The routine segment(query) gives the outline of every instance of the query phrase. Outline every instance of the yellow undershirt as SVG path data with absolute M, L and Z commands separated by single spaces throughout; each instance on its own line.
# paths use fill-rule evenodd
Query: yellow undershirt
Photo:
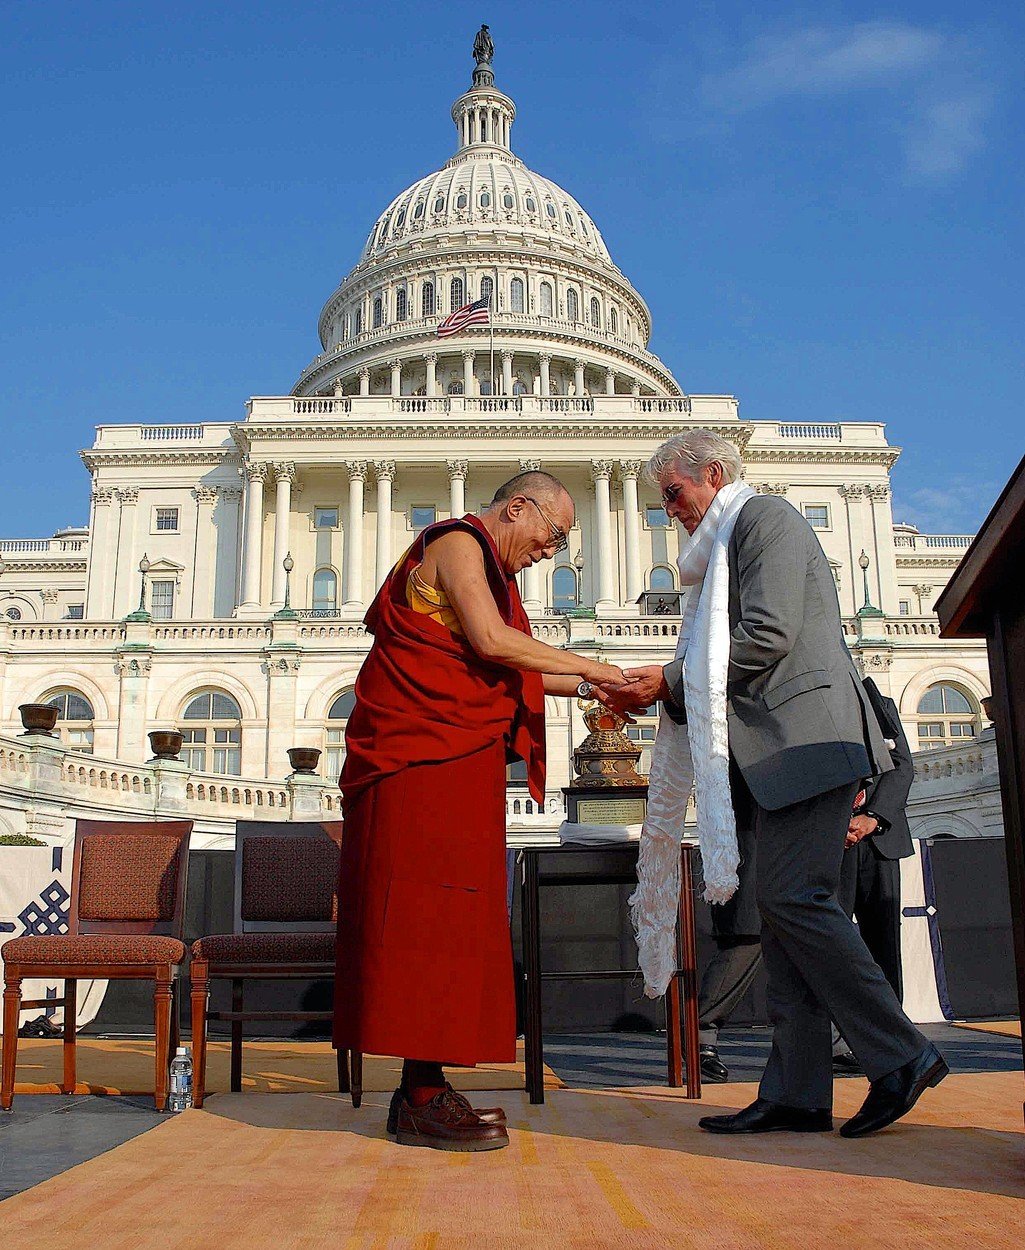
M 442 591 L 429 585 L 420 573 L 420 565 L 411 571 L 407 580 L 406 592 L 407 604 L 415 612 L 425 615 L 447 628 L 456 635 L 465 636 L 457 615 L 449 605 L 447 598 Z

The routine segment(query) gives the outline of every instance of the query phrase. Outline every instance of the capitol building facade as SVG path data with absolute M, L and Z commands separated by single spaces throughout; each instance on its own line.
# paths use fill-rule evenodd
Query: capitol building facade
M 542 467 L 563 479 L 577 503 L 577 519 L 567 552 L 522 574 L 522 594 L 538 637 L 624 666 L 670 658 L 679 626 L 678 535 L 640 469 L 662 440 L 692 425 L 710 427 L 738 444 L 753 488 L 782 495 L 813 524 L 835 574 L 847 641 L 859 667 L 896 700 L 913 747 L 957 752 L 983 731 L 988 674 L 984 645 L 941 642 L 932 607 L 971 536 L 921 534 L 892 515 L 890 473 L 901 452 L 886 440 L 885 411 L 851 423 L 789 412 L 773 420 L 745 421 L 732 395 L 693 395 L 649 349 L 652 317 L 642 297 L 616 265 L 595 223 L 574 197 L 513 155 L 515 108 L 484 59 L 451 109 L 458 143 L 452 159 L 396 196 L 372 226 L 363 255 L 322 307 L 320 349 L 287 395 L 251 398 L 238 422 L 101 425 L 82 460 L 93 481 L 89 526 L 46 537 L 0 539 L 0 833 L 54 830 L 70 812 L 188 810 L 212 839 L 224 834 L 232 818 L 281 807 L 283 815 L 338 811 L 337 776 L 354 680 L 371 642 L 362 618 L 383 578 L 423 525 L 485 506 L 500 483 L 526 467 Z M 585 731 L 570 700 L 548 699 L 550 790 L 542 811 L 510 774 L 509 824 L 512 840 L 547 836 L 560 823 L 572 749 Z M 60 742 L 26 753 L 18 706 L 56 701 Z M 175 727 L 186 735 L 181 765 L 150 767 L 147 731 Z M 488 298 L 493 322 L 440 339 L 438 323 L 461 305 Z M 321 778 L 286 781 L 288 747 L 320 747 Z M 654 717 L 642 717 L 632 732 L 642 745 L 654 738 Z M 33 769 L 60 801 L 43 803 Z

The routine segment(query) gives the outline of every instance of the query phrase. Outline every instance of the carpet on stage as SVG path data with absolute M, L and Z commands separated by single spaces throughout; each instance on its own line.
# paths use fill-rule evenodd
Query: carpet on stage
M 1020 1020 L 1000 1020 L 998 1021 L 965 1021 L 953 1022 L 960 1028 L 1012 1037 L 1022 1037 L 1022 1028 Z
M 328 1043 L 279 1040 L 268 1042 L 246 1042 L 243 1048 L 243 1090 L 266 1093 L 296 1091 L 338 1091 L 335 1053 Z M 98 1039 L 79 1037 L 77 1043 L 77 1093 L 134 1095 L 152 1093 L 154 1081 L 153 1039 Z M 20 1038 L 15 1094 L 59 1093 L 62 1074 L 62 1046 L 59 1040 Z M 522 1043 L 518 1047 L 519 1064 L 483 1064 L 473 1069 L 453 1068 L 448 1070 L 453 1085 L 460 1090 L 498 1090 L 523 1088 Z M 398 1085 L 402 1060 L 366 1055 L 363 1075 L 365 1092 L 390 1092 Z M 230 1048 L 226 1042 L 209 1042 L 208 1047 L 207 1092 L 228 1091 Z M 562 1083 L 547 1065 L 544 1072 L 546 1088 L 559 1088 Z
M 6 1245 L 115 1250 L 216 1250 L 243 1245 L 248 1250 L 559 1250 L 661 1250 L 673 1246 L 733 1250 L 884 1246 L 912 1250 L 959 1246 L 1018 1250 L 1025 1188 L 1020 1072 L 955 1075 L 927 1094 L 903 1123 L 868 1139 L 850 1142 L 832 1134 L 720 1138 L 697 1129 L 698 1116 L 745 1105 L 754 1095 L 753 1085 L 715 1086 L 696 1104 L 665 1088 L 551 1091 L 545 1106 L 530 1106 L 523 1091 L 507 1091 L 501 1098 L 509 1118 L 510 1148 L 477 1156 L 403 1148 L 384 1135 L 386 1095 L 372 1094 L 358 1111 L 339 1093 L 216 1095 L 203 1110 L 166 1118 L 151 1131 L 6 1201 L 2 1207 Z M 838 1119 L 855 1111 L 865 1094 L 865 1081 L 847 1079 L 836 1084 Z

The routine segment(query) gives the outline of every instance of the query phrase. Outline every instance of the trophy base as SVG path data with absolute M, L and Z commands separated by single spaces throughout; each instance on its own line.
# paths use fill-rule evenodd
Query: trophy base
M 620 786 L 599 788 L 591 786 L 570 786 L 562 789 L 567 801 L 567 821 L 577 824 L 604 825 L 630 825 L 642 823 L 646 812 L 647 786 Z

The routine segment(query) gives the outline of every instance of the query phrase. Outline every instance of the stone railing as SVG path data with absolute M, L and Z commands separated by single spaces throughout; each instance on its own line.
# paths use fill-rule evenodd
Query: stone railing
M 60 538 L 45 538 L 41 539 L 0 539 L 0 554 L 28 554 L 66 554 L 87 552 L 89 548 L 89 538 L 64 539 Z
M 491 414 L 517 419 L 544 416 L 592 416 L 596 421 L 602 418 L 633 418 L 655 426 L 663 425 L 666 418 L 688 417 L 714 424 L 736 420 L 736 410 L 731 401 L 723 402 L 717 397 L 664 397 L 594 394 L 582 396 L 467 396 L 455 395 L 423 396 L 373 394 L 335 397 L 258 397 L 249 401 L 249 418 L 253 421 L 293 422 L 298 418 L 344 417 L 353 421 L 443 415 L 453 419 Z
M 896 533 L 893 539 L 895 549 L 899 551 L 965 551 L 973 540 L 974 535 L 941 535 Z
M 938 637 L 940 633 L 940 626 L 936 617 L 899 617 L 885 620 L 883 626 L 886 636 L 895 638 L 916 636 L 921 637 Z
M 596 623 L 594 629 L 595 637 L 604 639 L 619 638 L 646 638 L 662 640 L 674 639 L 679 635 L 680 617 L 667 619 L 663 617 L 656 621 L 651 619 L 641 622 Z M 664 645 L 671 646 L 676 645 L 667 641 Z
M 308 820 L 341 819 L 341 795 L 335 781 L 312 775 L 294 774 L 282 781 L 192 772 L 182 761 L 153 761 L 133 766 L 66 749 L 57 739 L 30 735 L 0 738 L 0 832 L 39 834 L 67 843 L 76 818 L 107 820 L 188 819 L 195 821 L 194 847 L 229 847 L 234 835 L 234 822 L 241 819 Z M 542 809 L 523 789 L 510 792 L 507 805 L 510 847 L 551 840 L 565 814 L 561 791 L 548 791 Z
M 915 783 L 943 782 L 949 779 L 995 772 L 996 768 L 995 743 L 990 733 L 958 745 L 918 752 L 914 755 Z
M 778 434 L 781 439 L 809 439 L 841 442 L 843 438 L 843 426 L 838 423 L 778 423 Z

